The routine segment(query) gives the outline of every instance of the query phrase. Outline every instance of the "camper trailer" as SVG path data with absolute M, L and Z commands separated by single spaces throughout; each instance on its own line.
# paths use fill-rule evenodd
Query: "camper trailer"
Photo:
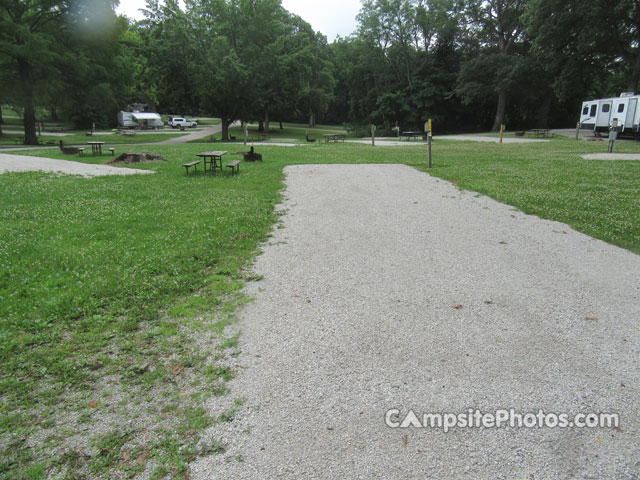
M 137 127 L 137 123 L 133 120 L 133 114 L 130 112 L 120 111 L 118 114 L 118 123 L 119 127 L 124 128 L 128 128 L 133 129 Z
M 580 128 L 592 130 L 597 132 L 606 131 L 616 122 L 620 133 L 629 133 L 637 134 L 639 130 L 640 118 L 640 95 L 636 95 L 631 92 L 622 93 L 620 97 L 593 100 L 583 102 L 580 118 Z
M 138 129 L 144 129 L 151 128 L 156 129 L 162 127 L 164 124 L 159 114 L 148 112 L 128 112 L 120 111 L 118 114 L 118 123 L 121 128 Z

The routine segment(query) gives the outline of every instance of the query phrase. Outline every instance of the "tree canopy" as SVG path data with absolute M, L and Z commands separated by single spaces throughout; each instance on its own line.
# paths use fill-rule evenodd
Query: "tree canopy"
M 144 102 L 167 114 L 202 114 L 222 117 L 224 138 L 228 138 L 228 127 L 234 120 L 258 121 L 268 129 L 270 120 L 324 121 L 362 125 L 373 122 L 388 130 L 398 125 L 403 129 L 419 129 L 427 118 L 433 118 L 440 130 L 496 129 L 504 123 L 513 128 L 572 125 L 581 101 L 590 97 L 615 96 L 624 90 L 635 91 L 640 80 L 640 8 L 635 0 L 363 0 L 356 33 L 329 43 L 302 18 L 283 9 L 280 0 L 147 0 L 144 20 L 137 22 L 115 15 L 116 0 L 0 0 L 0 102 L 17 108 L 23 117 L 26 144 L 36 144 L 36 111 L 45 110 L 79 126 L 115 124 L 117 111 L 131 103 Z

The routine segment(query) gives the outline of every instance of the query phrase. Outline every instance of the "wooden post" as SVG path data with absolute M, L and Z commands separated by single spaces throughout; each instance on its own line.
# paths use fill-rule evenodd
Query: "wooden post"
M 578 122 L 576 128 L 576 139 L 578 142 L 579 138 L 580 126 L 581 126 L 580 122 Z
M 432 121 L 433 120 L 429 119 L 426 125 L 427 129 L 427 133 L 428 155 L 428 168 L 431 169 L 432 167 Z
M 503 142 L 503 136 L 505 127 L 503 123 L 500 127 L 500 136 L 499 143 L 502 144 Z
M 372 146 L 375 146 L 375 132 L 376 128 L 375 124 L 371 124 L 371 132 Z

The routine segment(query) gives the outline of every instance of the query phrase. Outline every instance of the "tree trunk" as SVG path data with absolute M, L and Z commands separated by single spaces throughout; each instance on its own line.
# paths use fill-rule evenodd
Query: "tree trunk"
M 258 131 L 262 133 L 263 131 L 264 133 L 264 124 L 263 120 L 259 120 Z
M 500 130 L 500 126 L 504 123 L 504 119 L 506 108 L 507 98 L 507 94 L 505 89 L 501 89 L 498 93 L 498 103 L 494 123 L 491 130 L 495 132 Z
M 268 134 L 270 131 L 270 121 L 269 114 L 268 110 L 265 110 L 265 117 L 264 121 L 265 125 L 265 132 Z
M 223 116 L 221 120 L 222 120 L 222 141 L 229 141 L 229 126 L 231 122 L 232 121 L 225 117 L 227 116 Z
M 551 109 L 553 95 L 554 94 L 550 91 L 546 93 L 538 110 L 538 123 L 537 128 L 549 128 L 549 117 Z
M 25 145 L 37 145 L 38 141 L 36 133 L 36 119 L 33 98 L 33 89 L 30 77 L 30 68 L 27 61 L 23 59 L 18 59 L 18 66 L 20 81 L 22 92 L 22 99 L 24 111 L 23 117 L 23 121 L 25 133 L 24 142 Z
M 279 121 L 279 126 L 280 130 L 283 130 L 284 129 L 283 124 L 283 122 L 281 121 Z
M 36 129 L 36 119 L 34 106 L 30 104 L 31 105 L 25 105 L 23 120 L 25 134 L 23 143 L 26 145 L 38 145 L 38 141 Z
M 315 115 L 313 112 L 311 112 L 309 118 L 309 126 L 310 128 L 314 128 L 316 124 Z
M 58 115 L 57 114 L 57 107 L 55 106 L 51 106 L 50 108 L 50 112 L 51 120 L 54 121 L 58 121 L 59 119 Z
M 3 120 L 2 113 L 2 106 L 0 102 L 0 138 L 3 134 L 2 129 Z

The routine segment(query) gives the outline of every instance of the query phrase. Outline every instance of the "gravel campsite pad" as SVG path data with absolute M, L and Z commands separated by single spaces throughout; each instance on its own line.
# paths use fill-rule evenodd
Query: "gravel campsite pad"
M 583 158 L 589 160 L 633 160 L 637 161 L 640 160 L 640 154 L 635 154 L 613 153 L 595 153 L 593 154 L 584 154 L 580 156 Z
M 7 172 L 17 172 L 38 171 L 68 174 L 90 177 L 96 176 L 117 175 L 151 174 L 156 172 L 146 170 L 127 168 L 121 168 L 104 165 L 94 164 L 87 164 L 73 161 L 52 159 L 48 158 L 19 155 L 0 154 L 0 174 Z
M 237 406 L 235 421 L 217 424 L 206 436 L 224 443 L 226 451 L 198 460 L 192 467 L 190 478 L 279 479 L 463 479 L 635 478 L 640 473 L 640 403 L 638 357 L 640 350 L 640 256 L 579 233 L 560 223 L 542 220 L 402 165 L 308 165 L 287 167 L 286 215 L 255 264 L 256 273 L 265 277 L 247 287 L 254 300 L 241 312 L 239 371 L 226 401 Z M 516 413 L 548 414 L 617 413 L 620 417 L 618 428 L 451 428 L 391 428 L 384 423 L 389 408 L 401 411 L 389 418 L 400 422 L 411 409 L 421 421 L 424 413 L 496 413 L 498 409 L 514 409 Z M 215 397 L 209 406 L 212 412 L 229 407 Z

